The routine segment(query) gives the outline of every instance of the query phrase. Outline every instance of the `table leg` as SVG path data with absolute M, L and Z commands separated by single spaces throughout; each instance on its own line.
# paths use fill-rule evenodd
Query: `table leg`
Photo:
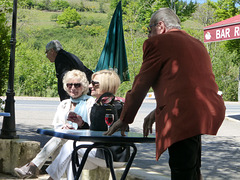
M 137 152 L 137 149 L 134 143 L 130 143 L 132 144 L 127 144 L 133 148 L 133 150 L 132 155 L 130 157 L 128 161 L 125 169 L 122 175 L 121 180 L 125 180 L 131 166 Z
M 108 158 L 105 159 L 107 165 L 108 163 L 112 177 L 113 180 L 116 180 L 116 178 L 113 166 L 113 159 L 111 151 L 105 146 L 101 144 L 95 143 L 91 145 L 80 145 L 74 148 L 72 155 L 72 163 L 73 173 L 75 178 L 73 179 L 78 180 L 81 174 L 83 168 L 85 164 L 88 157 L 89 152 L 94 148 L 101 148 L 108 152 L 106 153 L 108 157 Z M 79 165 L 77 151 L 82 148 L 86 148 L 86 150 L 84 154 L 80 164 Z M 76 169 L 76 165 L 79 166 L 77 172 Z
M 92 145 L 80 145 L 74 148 L 72 155 L 72 165 L 74 177 L 75 180 L 78 180 L 82 171 L 83 168 L 87 159 L 89 153 L 94 147 L 95 149 L 94 144 Z M 84 154 L 80 164 L 77 171 L 76 170 L 76 163 L 77 165 L 76 160 L 78 163 L 78 158 L 77 151 L 82 148 L 86 148 L 86 150 Z
M 83 168 L 85 164 L 88 157 L 89 152 L 94 148 L 100 148 L 104 149 L 107 153 L 105 153 L 108 157 L 105 158 L 106 164 L 106 165 L 109 164 L 109 166 L 112 177 L 113 180 L 116 180 L 116 178 L 113 166 L 113 157 L 111 152 L 108 147 L 109 145 L 110 144 L 95 143 L 91 145 L 80 145 L 76 147 L 76 142 L 74 142 L 74 149 L 72 155 L 72 165 L 74 177 L 74 180 L 78 180 L 81 174 Z M 137 152 L 137 149 L 134 143 L 126 144 L 134 149 L 128 161 L 125 169 L 122 175 L 121 180 L 125 180 L 133 161 Z M 82 148 L 86 148 L 86 150 L 84 154 L 80 164 L 79 165 L 77 151 Z M 77 172 L 76 169 L 76 165 L 79 166 Z M 111 145 L 113 145 L 112 143 Z

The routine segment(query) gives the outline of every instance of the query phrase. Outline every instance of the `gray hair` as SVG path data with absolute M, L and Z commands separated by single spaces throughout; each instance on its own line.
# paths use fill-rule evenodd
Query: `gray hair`
M 181 23 L 179 18 L 172 9 L 168 8 L 161 8 L 155 12 L 151 17 L 151 20 L 150 21 L 155 24 L 156 24 L 160 21 L 164 22 L 165 25 L 167 29 L 168 30 L 176 28 L 177 29 L 181 29 L 181 27 L 180 23 Z
M 57 52 L 64 48 L 62 47 L 61 43 L 57 40 L 53 40 L 49 42 L 46 46 L 46 50 L 55 49 L 53 50 Z

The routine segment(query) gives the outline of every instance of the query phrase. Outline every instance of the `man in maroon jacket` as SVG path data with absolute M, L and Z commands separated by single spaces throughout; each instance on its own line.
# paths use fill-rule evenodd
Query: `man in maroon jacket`
M 201 134 L 205 134 L 216 135 L 216 134 L 224 119 L 225 115 L 225 107 L 223 99 L 217 94 L 218 89 L 212 69 L 211 60 L 207 51 L 203 44 L 180 29 L 180 21 L 176 14 L 170 8 L 161 8 L 152 15 L 149 26 L 149 38 L 143 43 L 143 62 L 139 73 L 135 78 L 132 88 L 126 95 L 126 101 L 120 118 L 105 134 L 110 135 L 122 127 L 122 135 L 124 135 L 124 130 L 128 124 L 132 123 L 138 110 L 150 87 L 153 88 L 157 104 L 157 108 L 144 119 L 143 129 L 144 137 L 152 132 L 152 125 L 156 121 L 156 159 L 158 160 L 161 154 L 168 148 L 169 154 L 169 163 L 172 179 L 187 180 L 194 180 L 201 179 L 200 166 L 201 168 Z

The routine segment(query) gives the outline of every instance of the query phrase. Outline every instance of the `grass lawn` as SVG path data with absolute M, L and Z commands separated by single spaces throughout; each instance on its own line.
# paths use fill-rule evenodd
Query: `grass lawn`
M 41 28 L 48 29 L 55 28 L 56 26 L 59 27 L 63 26 L 56 23 L 56 21 L 52 20 L 52 16 L 53 17 L 57 15 L 61 15 L 63 13 L 61 12 L 55 12 L 43 11 L 32 9 L 31 10 L 27 9 L 18 9 L 18 15 L 17 13 L 18 20 L 17 22 L 19 27 L 23 27 L 22 26 L 26 27 L 30 27 L 32 29 L 36 28 L 37 29 Z M 108 16 L 106 13 L 102 13 L 84 12 L 79 12 L 82 18 L 91 18 L 95 20 L 96 21 L 111 21 L 109 20 L 108 20 Z

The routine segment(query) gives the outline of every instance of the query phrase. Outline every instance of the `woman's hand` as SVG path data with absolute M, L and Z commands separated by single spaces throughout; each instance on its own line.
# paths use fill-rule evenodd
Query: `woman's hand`
M 67 120 L 78 124 L 78 127 L 82 127 L 84 125 L 84 121 L 83 121 L 81 116 L 80 116 L 74 112 L 69 112 Z
M 63 128 L 61 129 L 74 129 L 72 125 L 68 123 L 67 123 L 61 127 Z

